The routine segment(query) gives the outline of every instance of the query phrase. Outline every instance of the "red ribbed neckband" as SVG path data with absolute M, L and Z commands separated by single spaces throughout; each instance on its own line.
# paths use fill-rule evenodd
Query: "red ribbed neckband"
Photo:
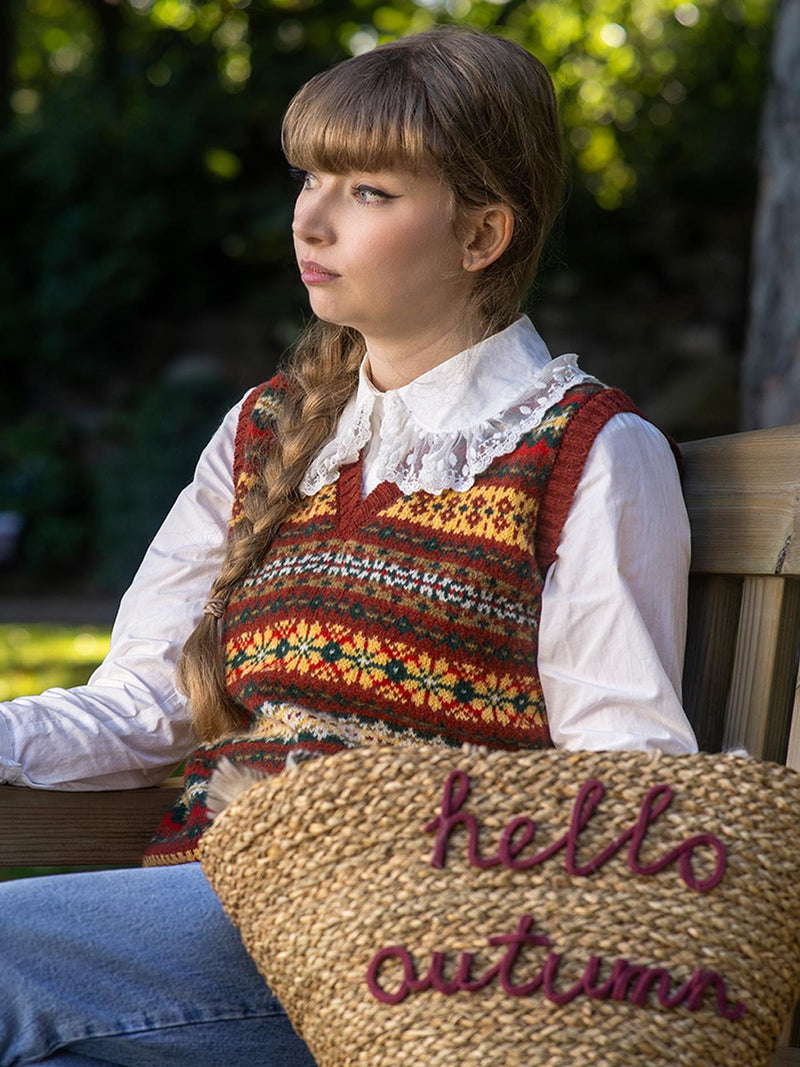
M 360 456 L 358 460 L 341 468 L 338 484 L 337 503 L 337 524 L 339 531 L 344 537 L 354 533 L 374 517 L 378 512 L 392 503 L 402 494 L 400 488 L 393 483 L 385 481 L 379 484 L 366 498 L 362 500 L 362 462 Z

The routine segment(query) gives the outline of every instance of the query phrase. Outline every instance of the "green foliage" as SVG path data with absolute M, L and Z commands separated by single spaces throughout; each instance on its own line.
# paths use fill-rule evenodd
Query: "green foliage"
M 68 421 L 34 410 L 21 419 L 9 420 L 0 431 L 0 510 L 23 514 L 26 527 L 35 529 L 35 536 L 22 538 L 22 562 L 34 573 L 52 572 L 70 564 L 85 547 L 87 538 L 84 518 L 77 503 L 84 494 L 81 463 L 75 461 L 76 438 Z
M 768 0 L 700 0 L 696 3 L 668 0 L 606 0 L 591 5 L 576 0 L 544 0 L 538 4 L 516 6 L 505 20 L 510 32 L 537 53 L 548 64 L 562 93 L 562 113 L 577 166 L 589 190 L 603 208 L 619 208 L 628 193 L 658 176 L 653 166 L 667 164 L 679 148 L 679 165 L 689 164 L 694 171 L 717 163 L 718 149 L 732 135 L 741 136 L 741 107 L 756 108 L 761 92 L 771 6 Z M 710 131 L 707 119 L 710 106 L 726 128 Z M 702 136 L 697 136 L 697 117 L 701 114 Z M 687 129 L 693 140 L 685 145 Z
M 9 700 L 22 695 L 39 693 L 48 688 L 56 686 L 68 688 L 85 683 L 93 670 L 102 660 L 107 653 L 110 640 L 110 630 L 93 627 L 68 627 L 37 623 L 24 625 L 0 624 L 0 701 Z
M 378 0 L 346 0 L 328 4 L 299 0 L 119 0 L 119 32 L 125 31 L 126 59 L 133 59 L 149 84 L 163 90 L 180 74 L 186 44 L 204 53 L 206 75 L 213 67 L 221 87 L 231 95 L 258 89 L 269 69 L 269 81 L 291 91 L 302 80 L 304 64 L 310 69 L 436 22 L 470 23 L 510 35 L 539 56 L 549 68 L 561 92 L 563 118 L 578 170 L 601 205 L 617 208 L 647 170 L 654 151 L 666 159 L 672 130 L 694 109 L 737 112 L 757 104 L 761 94 L 773 0 L 507 0 L 400 0 L 389 7 Z M 80 72 L 90 76 L 100 63 L 97 25 L 89 0 L 28 0 L 21 21 L 15 71 L 20 83 L 18 111 L 34 111 L 36 98 L 57 76 Z M 692 146 L 701 165 L 713 159 L 717 137 L 705 137 Z M 295 59 L 289 84 L 281 85 L 275 68 L 287 54 Z M 238 174 L 237 163 L 224 177 Z
M 92 525 L 97 543 L 104 547 L 94 578 L 102 585 L 112 589 L 128 583 L 141 559 L 149 540 L 173 502 L 177 489 L 190 481 L 195 460 L 227 408 L 237 399 L 213 379 L 185 382 L 161 381 L 146 392 L 135 405 L 119 413 L 115 421 L 113 440 L 109 434 L 104 452 L 95 465 L 94 517 Z M 147 472 L 145 476 L 136 476 L 138 471 Z
M 140 318 L 200 315 L 240 300 L 267 316 L 283 314 L 285 289 L 270 280 L 284 268 L 289 217 L 287 190 L 276 141 L 281 104 L 272 103 L 272 92 L 255 102 L 233 93 L 219 74 L 215 44 L 158 28 L 131 8 L 108 9 L 118 23 L 110 37 L 103 38 L 87 3 L 32 0 L 19 11 L 19 48 L 14 69 L 28 76 L 11 98 L 22 108 L 15 123 L 0 138 L 4 188 L 0 219 L 14 248 L 13 267 L 0 268 L 0 326 L 7 326 L 0 367 L 7 385 L 0 401 L 0 506 L 22 510 L 26 531 L 20 564 L 32 574 L 64 573 L 96 562 L 105 584 L 118 589 L 130 575 L 132 550 L 125 535 L 141 550 L 180 486 L 189 478 L 198 452 L 220 418 L 220 396 L 232 401 L 242 390 L 228 381 L 215 391 L 213 404 L 194 407 L 192 428 L 164 454 L 165 433 L 156 436 L 144 457 L 135 420 L 147 389 L 161 390 L 164 355 L 141 350 Z M 119 513 L 122 540 L 108 537 L 107 456 L 125 446 L 126 423 L 130 440 L 153 491 Z M 285 100 L 295 79 L 279 62 L 271 64 L 272 90 L 283 81 Z M 67 70 L 54 71 L 55 46 L 82 58 Z M 190 387 L 173 420 L 185 425 L 184 408 L 199 399 Z M 86 486 L 101 487 L 93 503 Z M 113 63 L 103 61 L 102 47 L 111 52 Z M 169 426 L 171 414 L 161 411 L 162 424 Z M 34 411 L 20 423 L 19 411 Z

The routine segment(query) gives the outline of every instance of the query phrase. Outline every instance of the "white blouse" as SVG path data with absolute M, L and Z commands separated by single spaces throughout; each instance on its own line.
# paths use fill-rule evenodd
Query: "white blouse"
M 553 742 L 567 749 L 696 751 L 696 741 L 679 702 L 686 613 L 689 530 L 674 459 L 665 438 L 651 425 L 634 414 L 618 414 L 605 425 L 592 445 L 542 596 L 538 665 Z M 193 481 L 177 498 L 121 602 L 108 656 L 85 686 L 0 703 L 0 782 L 68 790 L 137 787 L 157 782 L 196 745 L 186 701 L 175 689 L 174 670 L 183 643 L 199 619 L 209 588 L 220 566 L 233 494 L 231 471 L 239 405 L 230 411 L 200 457 Z M 525 317 L 505 331 L 456 356 L 399 389 L 380 394 L 362 369 L 358 391 L 343 413 L 334 436 L 311 464 L 300 489 L 309 495 L 338 477 L 339 468 L 364 450 L 364 493 L 388 479 L 406 491 L 466 489 L 497 455 L 506 454 L 570 386 L 586 378 L 572 354 L 553 360 Z

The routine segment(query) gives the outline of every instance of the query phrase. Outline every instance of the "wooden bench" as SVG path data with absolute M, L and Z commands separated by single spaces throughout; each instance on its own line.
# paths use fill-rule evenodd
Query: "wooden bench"
M 694 540 L 683 701 L 703 749 L 744 748 L 754 755 L 800 768 L 800 701 L 796 700 L 800 635 L 800 425 L 731 435 L 685 444 L 684 485 Z M 54 793 L 0 786 L 0 867 L 31 865 L 135 865 L 159 816 L 170 807 L 178 793 L 178 783 L 171 781 L 158 788 L 104 793 Z M 795 1017 L 773 1064 L 800 1064 L 800 1026 Z

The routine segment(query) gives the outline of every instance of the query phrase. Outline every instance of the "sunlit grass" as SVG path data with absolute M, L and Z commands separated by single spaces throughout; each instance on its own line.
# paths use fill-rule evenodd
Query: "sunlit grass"
M 111 629 L 86 626 L 69 626 L 38 623 L 34 624 L 0 624 L 0 701 L 23 695 L 33 695 L 53 686 L 70 687 L 83 684 L 108 651 Z

